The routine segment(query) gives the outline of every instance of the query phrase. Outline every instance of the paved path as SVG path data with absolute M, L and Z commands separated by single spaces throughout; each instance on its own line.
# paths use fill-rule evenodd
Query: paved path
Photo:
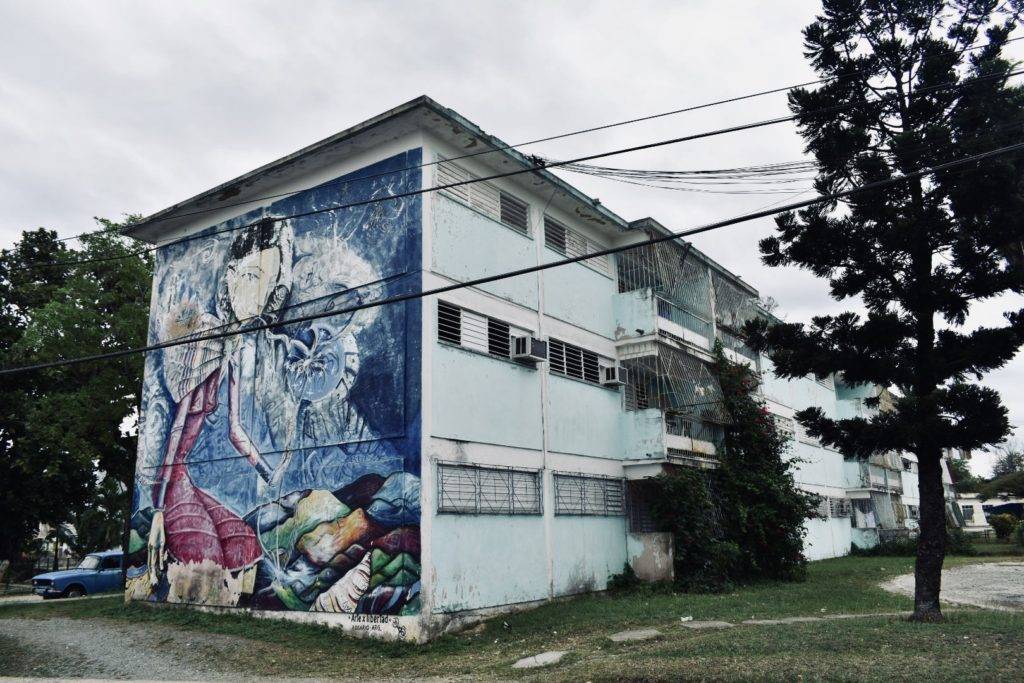
M 943 571 L 941 595 L 943 600 L 947 602 L 1007 611 L 1024 611 L 1024 562 L 1004 562 L 1000 563 L 984 563 L 967 565 Z M 882 584 L 882 588 L 889 591 L 914 596 L 914 574 L 905 574 Z

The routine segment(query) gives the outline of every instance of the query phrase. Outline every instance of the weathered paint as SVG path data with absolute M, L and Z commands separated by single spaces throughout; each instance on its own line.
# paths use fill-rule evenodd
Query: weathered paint
M 195 341 L 147 355 L 136 485 L 128 597 L 137 600 L 310 613 L 355 632 L 389 630 L 383 637 L 405 637 L 409 619 L 419 613 L 420 495 L 420 304 L 416 302 L 276 327 L 219 340 Z M 421 149 L 412 149 L 208 228 L 194 239 L 160 250 L 156 263 L 149 333 L 150 343 L 324 311 L 373 298 L 419 291 L 421 208 L 415 197 L 278 221 L 264 219 L 419 189 Z
M 535 248 L 532 239 L 442 194 L 433 197 L 433 216 L 432 251 L 434 272 L 459 281 L 499 274 L 535 264 Z M 537 282 L 536 275 L 525 275 L 484 285 L 481 289 L 528 308 L 536 309 L 538 305 Z
M 670 533 L 658 532 L 649 532 L 645 533 L 627 533 L 627 551 L 629 564 L 636 574 L 642 580 L 651 582 L 666 581 L 671 581 L 674 577 L 673 557 L 674 553 L 673 540 Z

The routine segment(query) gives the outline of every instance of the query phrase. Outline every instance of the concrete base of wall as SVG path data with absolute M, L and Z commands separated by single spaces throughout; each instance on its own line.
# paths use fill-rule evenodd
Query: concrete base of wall
M 357 614 L 333 614 L 295 611 L 253 610 L 247 608 L 151 602 L 145 601 L 129 601 L 156 609 L 190 609 L 207 613 L 243 615 L 264 619 L 272 619 L 307 624 L 313 624 L 338 629 L 346 635 L 363 638 L 372 638 L 390 641 L 402 641 L 423 643 L 438 635 L 433 629 L 425 628 L 422 616 L 400 616 Z

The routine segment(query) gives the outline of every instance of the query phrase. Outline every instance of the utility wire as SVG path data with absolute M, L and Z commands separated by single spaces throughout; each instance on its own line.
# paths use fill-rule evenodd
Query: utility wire
M 571 137 L 671 116 L 738 102 L 787 91 L 797 88 L 806 87 L 866 74 L 868 69 L 851 72 L 809 81 L 708 102 L 677 109 L 572 131 L 513 144 L 504 144 L 487 149 L 447 158 L 443 161 L 452 161 L 505 151 L 527 146 Z M 290 191 L 257 197 L 234 203 L 224 204 L 177 214 L 177 217 L 187 217 L 289 196 L 312 189 L 308 187 Z M 435 160 L 395 170 L 353 178 L 347 182 L 365 181 L 440 164 L 442 160 Z M 105 232 L 106 231 L 89 231 L 58 239 L 57 242 L 69 241 Z M 954 52 L 958 54 L 987 47 L 992 43 L 986 43 L 978 45 L 968 46 Z M 1022 40 L 1024 36 L 1004 40 L 1004 44 Z
M 614 150 L 546 164 L 543 159 L 535 158 L 534 166 L 400 193 L 343 204 L 338 204 L 289 215 L 261 218 L 277 222 L 416 196 L 438 191 L 565 166 L 602 158 L 639 151 L 794 121 L 804 117 L 842 111 L 855 107 L 857 103 L 848 103 L 788 116 L 778 117 Z M 66 267 L 114 261 L 155 252 L 176 245 L 252 227 L 254 222 L 212 231 L 203 231 L 161 244 L 147 247 L 123 255 L 85 259 L 28 264 L 10 270 L 17 272 L 42 267 Z M 1024 73 L 1022 70 L 988 75 L 957 82 L 950 82 L 919 90 L 918 93 L 945 88 L 961 88 L 983 80 L 1006 78 Z
M 240 329 L 235 329 L 139 347 L 0 370 L 0 376 L 43 369 L 105 360 L 138 353 L 145 353 L 184 344 L 215 340 L 231 336 L 305 322 L 336 315 L 346 314 L 391 304 L 414 300 L 550 269 L 639 248 L 671 241 L 777 214 L 796 210 L 817 204 L 828 203 L 847 197 L 892 186 L 905 181 L 948 170 L 1018 151 L 1024 150 L 1024 141 L 930 167 L 919 169 L 901 176 L 777 207 L 757 211 L 675 233 L 654 237 L 643 241 L 493 275 L 473 279 L 418 292 L 407 293 L 333 310 L 324 311 L 273 322 L 266 322 Z

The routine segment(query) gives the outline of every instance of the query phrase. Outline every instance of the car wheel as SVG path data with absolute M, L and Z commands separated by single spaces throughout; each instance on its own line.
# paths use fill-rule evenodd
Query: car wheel
M 71 598 L 76 598 L 84 596 L 84 591 L 82 588 L 75 586 L 67 589 L 64 593 L 64 597 Z

